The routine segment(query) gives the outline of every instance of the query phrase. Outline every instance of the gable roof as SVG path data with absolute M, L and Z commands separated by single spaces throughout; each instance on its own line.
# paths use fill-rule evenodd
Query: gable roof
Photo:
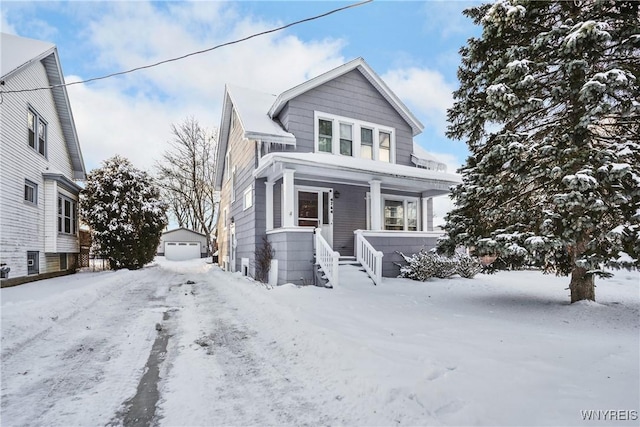
M 277 117 L 288 101 L 319 86 L 356 69 L 369 81 L 411 127 L 413 132 L 413 136 L 420 134 L 424 128 L 422 124 L 396 95 L 389 88 L 386 84 L 373 70 L 365 61 L 361 56 L 336 68 L 307 81 L 286 91 L 279 95 L 269 110 L 268 114 L 272 118 Z
M 0 78 L 3 82 L 33 63 L 39 61 L 44 65 L 50 86 L 56 86 L 50 89 L 59 118 L 63 135 L 65 140 L 73 171 L 73 179 L 86 180 L 86 171 L 67 92 L 65 86 L 57 86 L 65 84 L 56 46 L 47 42 L 1 33 L 0 42 L 1 49 L 0 70 Z
M 278 143 L 295 144 L 296 139 L 294 135 L 284 129 L 266 113 L 276 99 L 276 95 L 269 94 L 236 86 L 227 85 L 226 89 L 234 107 L 238 113 L 238 118 L 241 122 L 244 132 L 246 138 Z
M 206 237 L 206 235 L 202 233 L 183 227 L 179 227 L 179 228 L 168 230 L 162 233 L 163 236 L 176 232 L 180 231 L 184 231 L 188 232 L 204 237 Z

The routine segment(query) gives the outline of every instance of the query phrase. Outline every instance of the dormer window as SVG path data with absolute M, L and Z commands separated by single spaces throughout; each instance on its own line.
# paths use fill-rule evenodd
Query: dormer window
M 315 151 L 353 157 L 395 163 L 395 129 L 376 124 L 319 112 L 315 111 Z

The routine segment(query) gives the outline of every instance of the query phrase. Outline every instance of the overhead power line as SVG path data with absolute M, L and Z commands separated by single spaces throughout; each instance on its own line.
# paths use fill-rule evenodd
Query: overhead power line
M 361 6 L 374 0 L 365 0 L 360 2 L 337 8 L 321 14 L 292 22 L 282 26 L 257 33 L 238 39 L 220 44 L 206 49 L 193 52 L 180 56 L 123 71 L 79 81 L 42 87 L 23 89 L 0 91 L 0 96 L 4 94 L 28 92 L 43 90 L 48 90 L 59 87 L 64 87 L 96 81 L 127 74 L 142 70 L 159 66 L 164 64 L 181 60 L 193 56 L 209 52 L 224 47 L 236 44 L 264 35 L 276 32 L 307 22 L 319 19 L 342 11 Z

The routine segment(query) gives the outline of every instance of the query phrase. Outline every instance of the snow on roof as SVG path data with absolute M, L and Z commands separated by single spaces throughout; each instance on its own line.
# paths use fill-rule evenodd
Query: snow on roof
M 1 48 L 0 77 L 4 78 L 31 62 L 42 59 L 45 56 L 52 52 L 55 48 L 54 44 L 38 40 L 21 37 L 5 33 L 1 33 L 0 44 Z
M 445 172 L 447 168 L 445 163 L 441 162 L 441 161 L 414 142 L 413 145 L 412 161 L 418 166 L 423 167 L 429 169 L 433 169 Z
M 277 96 L 249 89 L 231 85 L 227 85 L 227 91 L 238 114 L 239 119 L 245 132 L 245 137 L 251 139 L 257 139 L 268 142 L 273 142 L 295 144 L 295 136 L 285 130 L 276 122 L 269 117 L 267 113 Z
M 460 183 L 461 179 L 459 175 L 441 172 L 420 168 L 354 157 L 337 155 L 326 153 L 301 153 L 291 152 L 283 153 L 278 152 L 268 154 L 261 158 L 260 163 L 254 174 L 259 177 L 264 172 L 273 164 L 279 162 L 303 164 L 307 164 L 322 167 L 329 169 L 349 170 L 359 172 L 365 172 L 369 174 L 384 175 L 396 177 L 401 177 L 442 181 L 454 183 Z

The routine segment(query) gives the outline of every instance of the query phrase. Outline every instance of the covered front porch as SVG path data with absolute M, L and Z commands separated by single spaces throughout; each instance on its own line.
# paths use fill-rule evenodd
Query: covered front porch
M 424 247 L 433 247 L 439 234 L 433 230 L 433 197 L 448 194 L 450 186 L 459 181 L 457 176 L 441 172 L 362 159 L 346 158 L 329 154 L 307 153 L 272 153 L 263 157 L 255 173 L 255 178 L 264 180 L 265 232 L 275 249 L 281 273 L 290 281 L 313 281 L 313 264 L 319 262 L 317 237 L 321 238 L 332 256 L 356 256 L 364 268 L 367 255 L 358 244 L 359 239 L 369 242 L 373 252 L 383 254 L 379 267 L 374 266 L 380 276 L 397 276 L 396 251 L 412 253 Z M 301 273 L 310 270 L 306 276 Z M 294 278 L 289 271 L 295 271 Z

